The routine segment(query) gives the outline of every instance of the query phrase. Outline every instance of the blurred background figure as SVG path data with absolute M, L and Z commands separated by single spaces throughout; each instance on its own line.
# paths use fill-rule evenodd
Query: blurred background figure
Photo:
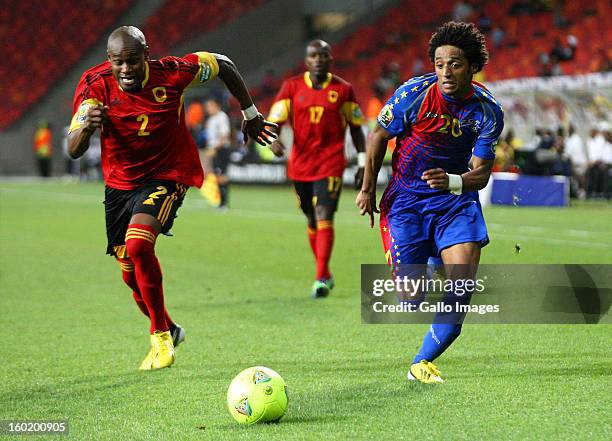
M 612 142 L 609 123 L 605 122 L 600 122 L 598 126 L 591 129 L 587 143 L 589 163 L 587 171 L 587 197 L 599 199 L 606 197 L 610 198 L 610 177 L 609 173 L 612 166 Z
M 202 103 L 199 99 L 195 99 L 186 107 L 185 118 L 187 126 L 198 148 L 201 149 L 205 147 L 205 139 L 201 136 L 205 115 L 204 107 Z
M 229 208 L 229 178 L 227 175 L 227 169 L 230 161 L 231 149 L 231 125 L 229 117 L 221 108 L 220 102 L 213 98 L 208 98 L 205 103 L 205 110 L 207 118 L 205 124 L 205 128 L 207 143 L 207 148 L 205 153 L 207 165 L 212 171 L 216 179 L 219 191 L 219 209 L 226 210 Z
M 52 136 L 51 128 L 46 119 L 41 119 L 38 123 L 34 136 L 34 151 L 39 174 L 42 177 L 50 177 L 51 175 Z
M 570 124 L 568 130 L 568 136 L 565 142 L 565 151 L 571 163 L 572 171 L 572 193 L 576 195 L 579 199 L 584 199 L 586 196 L 586 174 L 588 162 L 582 139 L 576 131 L 574 125 Z

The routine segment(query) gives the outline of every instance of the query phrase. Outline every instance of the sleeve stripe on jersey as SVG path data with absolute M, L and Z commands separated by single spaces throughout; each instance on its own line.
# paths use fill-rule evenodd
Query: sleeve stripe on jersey
M 285 122 L 289 118 L 291 106 L 291 99 L 283 99 L 274 103 L 271 108 L 270 113 L 268 117 L 268 121 L 276 123 L 281 123 Z
M 420 101 L 419 108 L 418 113 L 417 111 L 417 116 L 421 114 L 422 106 L 424 105 L 425 101 L 425 97 L 427 93 L 431 90 L 436 83 L 433 83 L 428 87 L 421 92 L 413 102 L 407 109 L 406 114 L 409 114 L 412 108 L 416 103 Z

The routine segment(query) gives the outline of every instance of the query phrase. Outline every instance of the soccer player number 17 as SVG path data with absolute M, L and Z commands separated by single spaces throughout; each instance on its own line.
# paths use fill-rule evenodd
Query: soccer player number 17
M 310 108 L 309 106 L 310 118 L 310 122 L 314 124 L 318 124 L 321 120 L 324 111 L 324 107 L 322 106 L 311 106 Z

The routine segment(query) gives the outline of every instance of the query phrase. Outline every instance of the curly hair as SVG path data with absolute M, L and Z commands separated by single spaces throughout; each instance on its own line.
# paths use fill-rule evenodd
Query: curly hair
M 480 71 L 488 61 L 489 55 L 485 43 L 485 37 L 473 23 L 469 23 L 450 21 L 439 27 L 432 36 L 429 42 L 428 53 L 430 59 L 433 64 L 435 57 L 435 50 L 439 47 L 445 45 L 450 45 L 460 48 L 464 53 L 469 63 L 476 67 L 476 72 Z

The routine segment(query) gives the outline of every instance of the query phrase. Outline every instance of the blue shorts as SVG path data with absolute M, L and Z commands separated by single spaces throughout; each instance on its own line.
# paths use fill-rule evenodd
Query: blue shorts
M 406 192 L 394 195 L 393 200 L 385 200 L 381 205 L 381 232 L 387 260 L 394 266 L 401 264 L 426 264 L 430 256 L 438 257 L 444 249 L 460 243 L 475 242 L 484 247 L 490 242 L 477 192 L 467 192 L 458 196 L 448 193 L 431 196 L 421 196 Z

